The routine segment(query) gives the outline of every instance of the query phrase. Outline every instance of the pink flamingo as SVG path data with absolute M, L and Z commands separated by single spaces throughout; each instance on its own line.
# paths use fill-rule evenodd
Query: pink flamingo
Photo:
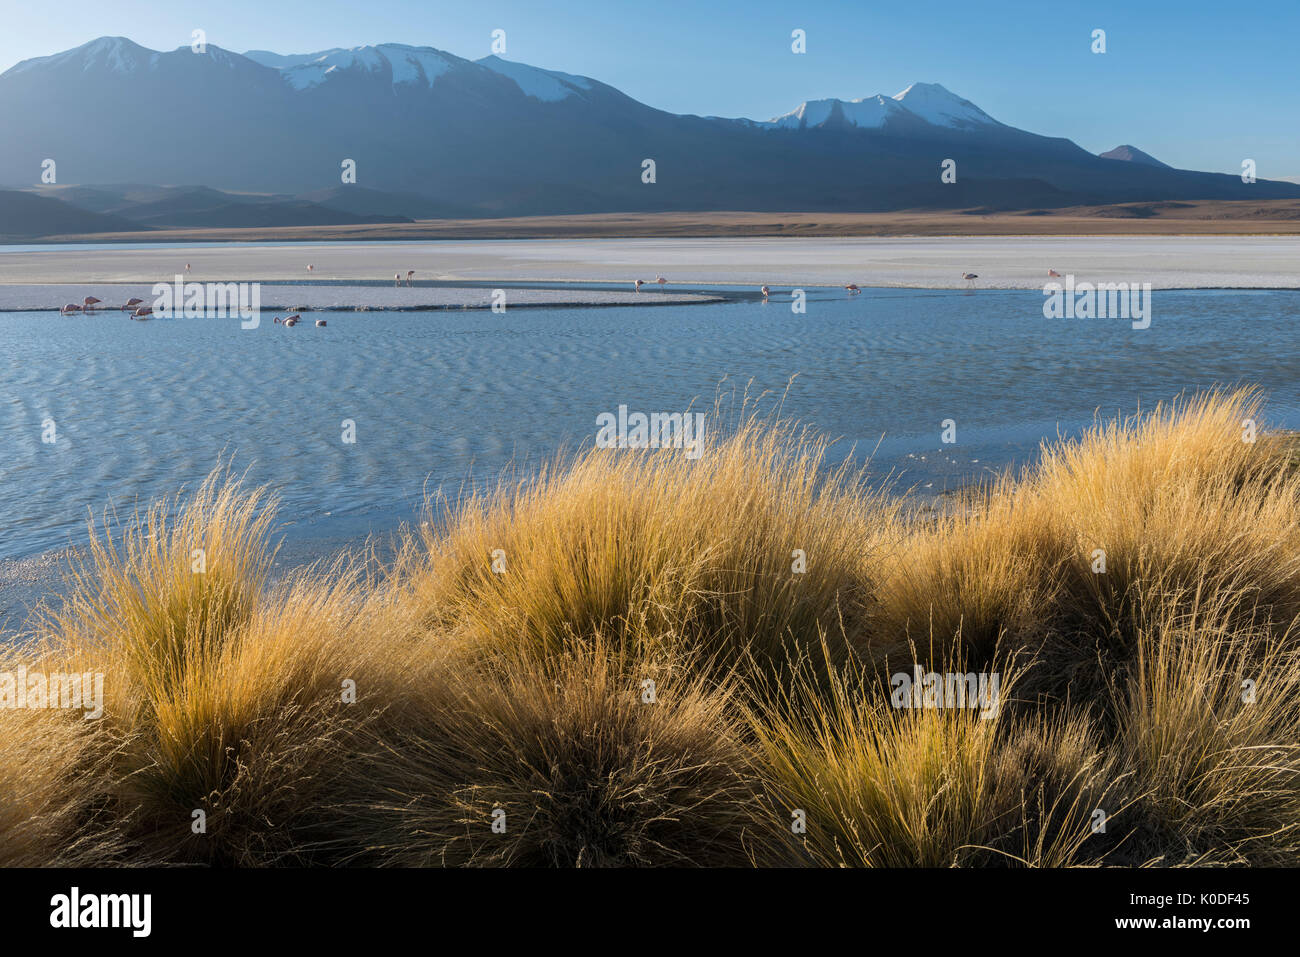
M 316 327 L 326 327 L 327 323 L 325 319 L 317 319 L 315 322 Z
M 408 270 L 406 277 L 406 284 L 408 287 L 411 286 L 412 278 L 413 280 L 414 270 Z
M 861 291 L 858 285 L 854 283 L 848 283 L 843 286 L 851 295 L 860 293 Z
M 306 268 L 308 272 L 312 272 L 314 270 L 314 266 L 311 264 L 307 264 Z
M 65 316 L 74 314 L 80 312 L 82 307 L 74 303 L 69 303 L 60 308 L 60 313 Z
M 394 279 L 395 277 L 395 287 L 400 285 L 400 279 L 401 281 L 400 273 L 396 273 Z
M 102 302 L 100 299 L 93 296 L 86 296 L 83 301 L 84 311 L 89 313 L 94 311 L 94 306 Z
M 661 276 L 656 276 L 655 282 L 660 285 L 661 288 L 667 284 L 668 280 Z
M 124 310 L 133 309 L 141 304 L 143 300 L 136 297 L 131 297 L 122 308 Z
M 970 272 L 965 272 L 962 274 L 962 278 L 967 281 L 970 282 L 978 278 L 978 275 Z
M 1056 270 L 1049 268 L 1048 272 L 1048 276 L 1055 278 L 1060 278 L 1061 274 L 1056 271 Z
M 297 324 L 301 318 L 299 314 L 294 314 L 289 316 L 288 316 L 282 321 L 285 326 L 291 327 Z
M 638 293 L 642 285 L 644 285 L 644 280 L 636 279 L 634 285 L 636 293 L 637 291 Z
M 766 301 L 770 295 L 770 288 L 766 285 L 761 286 L 761 292 L 764 300 Z
M 191 264 L 187 262 L 185 266 L 185 269 L 187 273 L 191 271 Z
M 143 306 L 136 309 L 132 316 L 133 319 L 146 319 L 152 316 L 153 312 L 152 307 L 147 306 Z

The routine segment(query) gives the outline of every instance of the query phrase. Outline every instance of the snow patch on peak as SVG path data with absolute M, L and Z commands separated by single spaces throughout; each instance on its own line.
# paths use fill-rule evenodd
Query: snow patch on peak
M 513 81 L 524 94 L 544 102 L 557 102 L 574 95 L 580 95 L 580 90 L 590 90 L 593 84 L 590 79 L 556 71 L 550 71 L 490 55 L 475 62 Z
M 916 82 L 891 98 L 900 103 L 908 110 L 932 125 L 961 129 L 999 124 L 973 103 L 950 92 L 940 84 Z
M 892 99 L 879 95 L 846 101 L 831 98 L 806 102 L 792 112 L 773 119 L 771 123 L 780 128 L 794 129 L 820 126 L 837 117 L 846 125 L 861 129 L 880 129 L 890 118 L 908 112 L 905 108 Z
M 324 81 L 326 76 L 336 71 L 357 68 L 373 73 L 388 64 L 374 47 L 356 47 L 351 49 L 337 48 L 304 56 L 293 64 L 278 68 L 296 90 L 304 90 L 318 85 Z
M 458 58 L 429 47 L 418 47 L 401 44 L 382 44 L 375 46 L 361 46 L 350 48 L 338 48 L 307 54 L 283 55 L 267 51 L 249 51 L 245 56 L 265 66 L 277 69 L 296 90 L 305 90 L 319 85 L 332 75 L 349 70 L 361 71 L 368 74 L 388 74 L 393 85 L 432 86 L 436 79 L 450 70 L 459 62 Z
M 395 45 L 385 45 L 384 49 L 391 66 L 393 83 L 431 87 L 436 79 L 451 69 L 454 63 L 445 55 L 431 48 L 408 47 Z
M 952 129 L 965 130 L 999 126 L 998 122 L 970 102 L 933 83 L 915 83 L 892 97 L 878 95 L 851 100 L 825 99 L 808 101 L 795 110 L 773 119 L 768 125 L 788 129 L 798 129 L 825 126 L 843 126 L 861 129 L 882 129 L 890 120 L 907 117 L 933 125 Z
M 889 118 L 907 112 L 892 99 L 878 94 L 874 96 L 857 99 L 844 104 L 844 111 L 847 119 L 854 125 L 861 128 L 880 128 Z
M 806 101 L 794 110 L 781 116 L 773 118 L 770 122 L 780 128 L 795 129 L 802 128 L 806 126 L 816 126 L 824 122 L 831 116 L 834 106 L 839 101 L 832 99 L 823 99 L 819 100 Z

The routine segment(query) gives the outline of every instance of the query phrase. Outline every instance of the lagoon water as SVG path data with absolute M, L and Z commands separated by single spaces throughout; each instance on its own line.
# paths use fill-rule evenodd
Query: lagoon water
M 625 405 L 632 411 L 712 410 L 718 393 L 784 394 L 783 413 L 839 440 L 833 457 L 871 454 L 873 474 L 933 495 L 1031 459 L 1042 439 L 1075 434 L 1099 414 L 1132 413 L 1187 390 L 1248 382 L 1265 387 L 1269 425 L 1300 428 L 1300 291 L 1155 291 L 1151 328 L 1136 331 L 1124 320 L 1045 320 L 1041 292 L 871 289 L 851 298 L 839 290 L 810 289 L 806 314 L 792 313 L 787 295 L 706 305 L 511 309 L 505 314 L 477 311 L 307 313 L 303 324 L 288 330 L 265 317 L 259 329 L 243 330 L 236 318 L 129 321 L 119 312 L 66 320 L 52 313 L 0 313 L 5 358 L 0 383 L 0 560 L 27 556 L 84 541 L 86 518 L 112 504 L 120 515 L 198 482 L 221 460 L 278 490 L 288 538 L 358 537 L 414 516 L 427 491 L 492 480 L 512 462 L 525 466 L 594 441 L 597 414 Z M 956 421 L 957 443 L 939 441 L 944 419 Z M 344 420 L 355 422 L 355 444 L 343 442 Z M 56 442 L 41 441 L 51 419 Z

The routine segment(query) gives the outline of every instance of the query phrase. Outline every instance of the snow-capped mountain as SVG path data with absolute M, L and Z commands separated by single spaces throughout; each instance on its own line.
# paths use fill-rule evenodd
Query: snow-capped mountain
M 894 99 L 878 95 L 877 96 L 848 101 L 837 99 L 824 99 L 804 102 L 795 110 L 771 120 L 770 124 L 779 128 L 792 129 L 847 127 L 862 129 L 881 129 L 891 120 L 913 115 Z
M 1295 185 L 1184 171 L 1099 158 L 1065 139 L 1044 137 L 1006 125 L 937 83 L 915 83 L 896 95 L 811 101 L 769 122 L 671 114 L 642 104 L 598 80 L 493 57 L 469 60 L 435 48 L 392 43 L 291 54 L 255 50 L 243 55 L 208 44 L 205 50 L 152 51 L 121 37 L 104 37 L 62 53 L 21 62 L 0 76 L 0 185 L 27 187 L 40 181 L 46 159 L 56 160 L 59 184 L 201 184 L 215 189 L 297 195 L 343 188 L 340 172 L 352 160 L 358 189 L 426 198 L 434 209 L 468 209 L 481 215 L 660 210 L 878 210 L 908 208 L 1026 208 L 1144 200 L 1300 197 Z M 940 164 L 950 157 L 957 163 L 956 183 L 940 182 Z M 645 159 L 656 162 L 654 183 L 641 179 Z
M 931 124 L 959 130 L 975 129 L 1001 125 L 973 103 L 952 93 L 939 84 L 917 82 L 896 95 L 892 98 L 910 112 Z
M 510 79 L 524 94 L 540 101 L 554 102 L 589 91 L 594 82 L 588 78 L 538 68 L 492 55 L 473 62 L 429 47 L 418 47 L 401 44 L 381 44 L 347 49 L 338 48 L 306 54 L 284 55 L 258 50 L 243 54 L 249 59 L 280 72 L 296 91 L 312 88 L 350 73 L 365 75 L 397 88 L 407 86 L 423 89 L 430 89 L 438 79 L 451 71 L 483 68 Z
M 957 96 L 937 83 L 915 83 L 892 97 L 878 95 L 853 100 L 827 99 L 807 101 L 794 110 L 770 121 L 770 125 L 785 129 L 848 128 L 879 130 L 908 123 L 921 123 L 949 130 L 986 130 L 1003 126 L 969 101 Z
M 339 72 L 359 71 L 378 76 L 395 86 L 407 84 L 429 89 L 439 77 L 466 62 L 439 51 L 397 44 L 383 44 L 376 46 L 363 46 L 350 49 L 335 49 L 316 53 L 283 57 L 258 51 L 245 54 L 249 59 L 279 70 L 295 90 L 318 86 Z

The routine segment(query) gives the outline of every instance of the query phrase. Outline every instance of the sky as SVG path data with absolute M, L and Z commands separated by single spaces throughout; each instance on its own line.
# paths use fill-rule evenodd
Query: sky
M 1240 174 L 1243 159 L 1255 159 L 1260 178 L 1300 178 L 1300 0 L 1257 0 L 1240 6 L 1219 0 L 911 0 L 640 0 L 204 0 L 53 0 L 41 4 L 0 0 L 0 71 L 28 57 L 57 53 L 104 35 L 122 35 L 155 50 L 189 45 L 193 29 L 204 29 L 209 43 L 239 52 L 262 48 L 286 54 L 385 42 L 427 45 L 473 60 L 491 53 L 492 31 L 505 30 L 506 58 L 596 78 L 649 105 L 677 113 L 770 119 L 810 99 L 895 94 L 914 81 L 939 82 L 1003 122 L 1041 134 L 1067 137 L 1094 153 L 1129 143 L 1176 167 Z M 791 32 L 799 28 L 806 33 L 806 54 L 791 52 Z M 1092 33 L 1105 30 L 1106 53 L 1093 53 Z

